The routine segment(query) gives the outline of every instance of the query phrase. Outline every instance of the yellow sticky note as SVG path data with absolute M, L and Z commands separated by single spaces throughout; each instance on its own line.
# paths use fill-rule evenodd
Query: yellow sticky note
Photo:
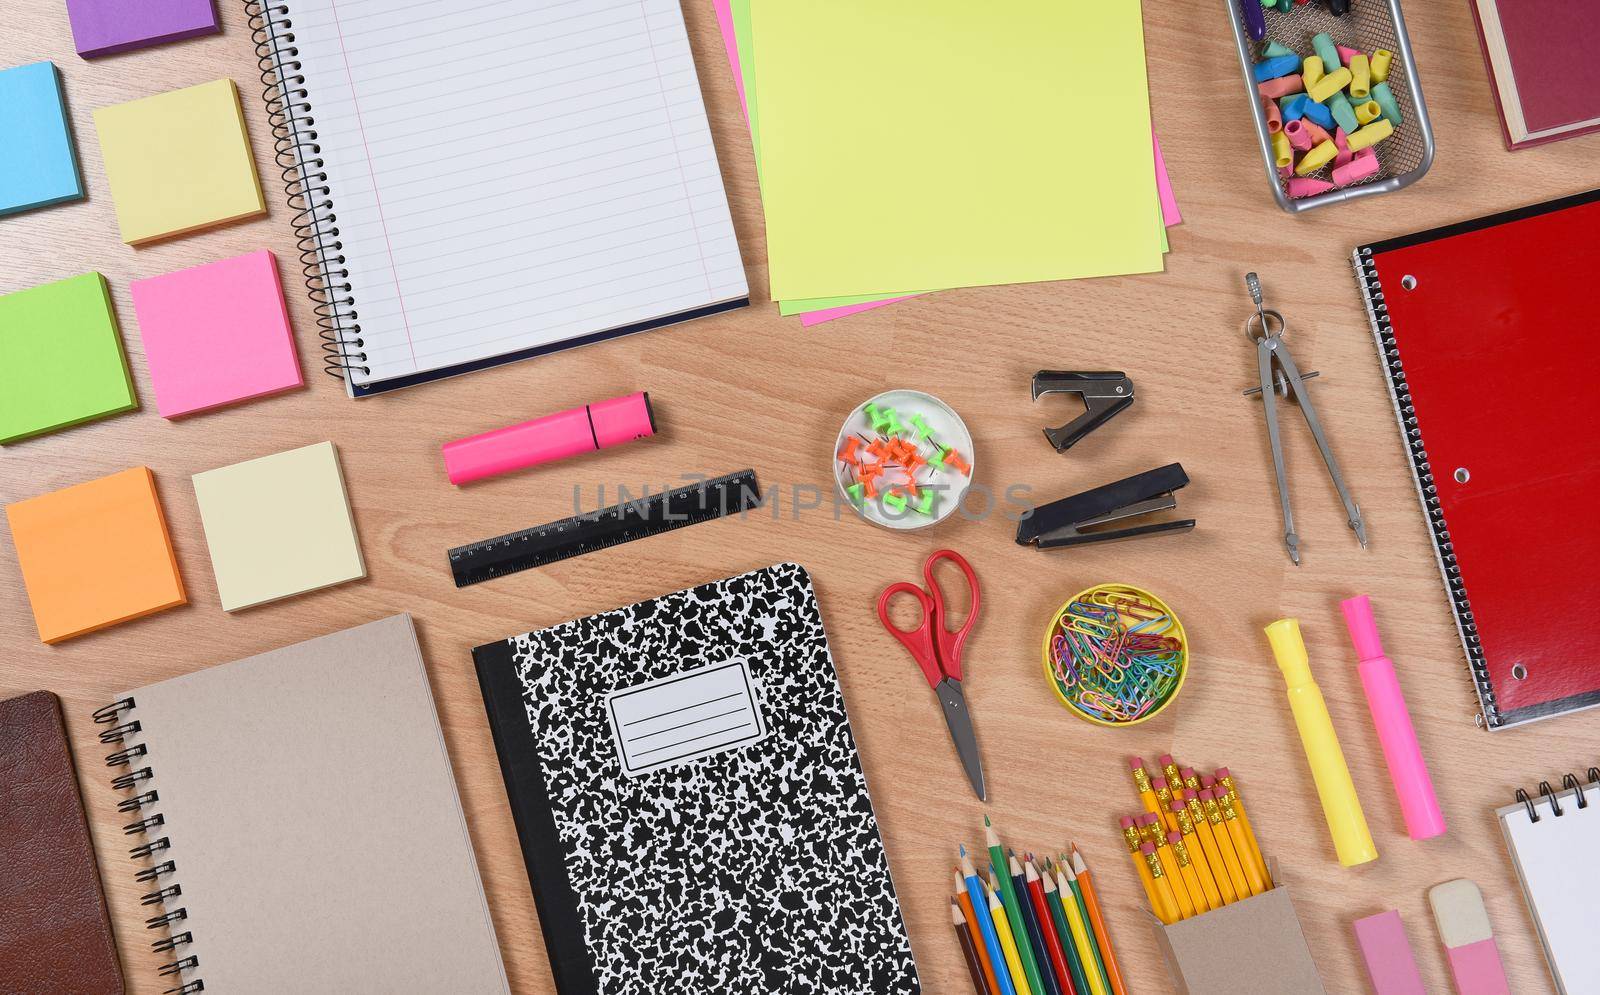
M 223 609 L 233 611 L 366 576 L 336 450 L 331 442 L 324 442 L 196 474 L 193 482 Z
M 245 127 L 238 91 L 232 79 L 222 79 L 95 110 L 94 119 L 123 241 L 136 245 L 266 213 L 265 203 Z
M 755 1 L 751 6 L 756 95 L 760 108 L 761 174 L 773 298 L 781 300 L 1075 278 L 1161 270 L 1161 229 L 1151 144 L 1142 26 L 1138 4 L 1023 0 L 998 6 L 962 0 L 808 0 L 804 3 Z

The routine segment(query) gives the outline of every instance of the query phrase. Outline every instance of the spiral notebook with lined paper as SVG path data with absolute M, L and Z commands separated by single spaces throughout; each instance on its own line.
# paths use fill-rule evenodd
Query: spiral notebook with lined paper
M 102 869 L 111 880 L 125 874 L 138 882 L 152 943 L 164 981 L 152 990 L 275 994 L 288 991 L 504 993 L 510 991 L 411 617 L 398 615 L 134 690 L 94 714 L 117 794 L 117 817 L 128 835 L 128 857 L 109 852 Z
M 360 0 L 252 0 L 249 6 L 278 147 L 301 242 L 306 282 L 316 306 L 329 370 L 345 377 L 353 397 L 394 389 L 747 305 L 748 290 L 678 0 L 616 2 L 488 0 L 441 5 Z
M 1600 844 L 1600 767 L 1590 767 L 1582 778 L 1572 772 L 1564 776 L 1560 790 L 1542 781 L 1536 794 L 1518 789 L 1516 803 L 1495 810 L 1557 990 L 1565 995 L 1600 991 L 1600 957 L 1595 950 L 1594 907 L 1600 896 L 1600 861 L 1595 860 Z

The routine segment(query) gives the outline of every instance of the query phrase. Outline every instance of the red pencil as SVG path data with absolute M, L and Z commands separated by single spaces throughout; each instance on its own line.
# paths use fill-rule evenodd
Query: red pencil
M 1041 928 L 1052 963 L 1063 994 L 1076 992 L 1066 958 L 1061 938 L 1057 932 L 1054 920 L 1048 906 L 1039 873 L 1032 860 L 1030 854 L 1025 869 L 1027 889 L 1034 908 L 1041 922 Z
M 958 941 L 962 949 L 976 995 L 988 995 L 988 990 L 972 937 L 963 913 L 955 897 L 951 896 L 951 905 L 953 925 L 958 937 Z

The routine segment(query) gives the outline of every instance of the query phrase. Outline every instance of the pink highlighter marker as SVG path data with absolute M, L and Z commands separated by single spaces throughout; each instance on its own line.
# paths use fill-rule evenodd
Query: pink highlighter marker
M 1445 833 L 1446 827 L 1393 664 L 1385 655 L 1367 596 L 1363 595 L 1340 602 L 1359 660 L 1359 673 L 1393 785 L 1397 793 L 1408 834 L 1414 840 L 1433 838 Z
M 564 411 L 443 444 L 442 451 L 449 481 L 456 485 L 653 435 L 655 426 L 647 392 L 636 393 Z

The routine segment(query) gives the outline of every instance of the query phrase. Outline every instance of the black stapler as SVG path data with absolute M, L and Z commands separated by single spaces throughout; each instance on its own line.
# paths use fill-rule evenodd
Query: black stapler
M 1173 463 L 1034 508 L 1019 523 L 1016 540 L 1019 545 L 1032 545 L 1044 549 L 1131 538 L 1162 533 L 1191 531 L 1197 523 L 1192 519 L 1158 522 L 1097 531 L 1098 526 L 1177 507 L 1175 492 L 1190 482 L 1180 463 Z
M 1057 452 L 1063 452 L 1133 403 L 1134 387 L 1132 380 L 1123 371 L 1085 372 L 1041 370 L 1034 374 L 1032 382 L 1032 397 L 1036 401 L 1042 396 L 1053 393 L 1075 393 L 1081 397 L 1086 407 L 1084 414 L 1058 428 L 1045 428 L 1044 435 Z

